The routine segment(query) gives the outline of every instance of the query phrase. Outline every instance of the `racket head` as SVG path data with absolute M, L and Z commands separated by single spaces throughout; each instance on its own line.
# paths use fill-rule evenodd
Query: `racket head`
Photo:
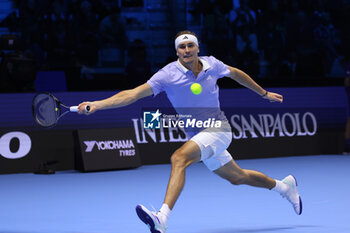
M 51 94 L 46 92 L 42 92 L 35 95 L 32 101 L 32 110 L 33 116 L 35 120 L 40 126 L 45 127 L 51 127 L 57 124 L 57 122 L 61 114 L 61 108 L 60 101 L 55 97 Z

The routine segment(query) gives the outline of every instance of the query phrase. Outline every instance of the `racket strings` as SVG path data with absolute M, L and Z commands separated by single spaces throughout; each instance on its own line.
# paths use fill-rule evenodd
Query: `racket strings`
M 33 103 L 33 112 L 35 119 L 37 123 L 45 127 L 48 127 L 54 125 L 57 121 L 60 115 L 60 109 L 56 102 L 54 98 L 47 94 L 39 94 L 34 98 Z

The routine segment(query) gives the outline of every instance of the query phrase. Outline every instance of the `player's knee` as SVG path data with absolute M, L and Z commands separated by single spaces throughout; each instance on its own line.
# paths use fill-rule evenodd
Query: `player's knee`
M 175 167 L 186 168 L 187 166 L 188 161 L 187 160 L 186 154 L 182 153 L 182 151 L 180 150 L 178 150 L 174 152 L 171 157 L 171 163 L 173 167 Z
M 229 178 L 229 182 L 234 185 L 238 185 L 245 184 L 247 179 L 247 175 L 243 172 L 239 174 L 236 174 L 236 175 Z
M 235 185 L 241 185 L 242 184 L 242 180 L 238 178 L 234 177 L 236 178 L 232 178 L 228 181 L 232 184 Z

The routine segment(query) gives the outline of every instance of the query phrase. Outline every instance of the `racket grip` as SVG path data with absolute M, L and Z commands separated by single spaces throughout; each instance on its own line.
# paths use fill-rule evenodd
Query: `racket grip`
M 71 106 L 70 108 L 70 112 L 77 112 L 78 110 L 78 106 Z M 90 106 L 86 105 L 85 108 L 85 112 L 89 112 L 90 110 Z
M 71 106 L 69 110 L 71 111 L 69 112 L 77 112 L 78 110 L 78 106 Z

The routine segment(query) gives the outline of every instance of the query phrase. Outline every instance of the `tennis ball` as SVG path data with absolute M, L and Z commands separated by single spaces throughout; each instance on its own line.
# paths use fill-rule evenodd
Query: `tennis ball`
M 198 83 L 193 83 L 191 86 L 191 90 L 193 94 L 198 95 L 202 92 L 202 86 Z
M 58 108 L 56 106 L 55 111 L 58 111 Z

